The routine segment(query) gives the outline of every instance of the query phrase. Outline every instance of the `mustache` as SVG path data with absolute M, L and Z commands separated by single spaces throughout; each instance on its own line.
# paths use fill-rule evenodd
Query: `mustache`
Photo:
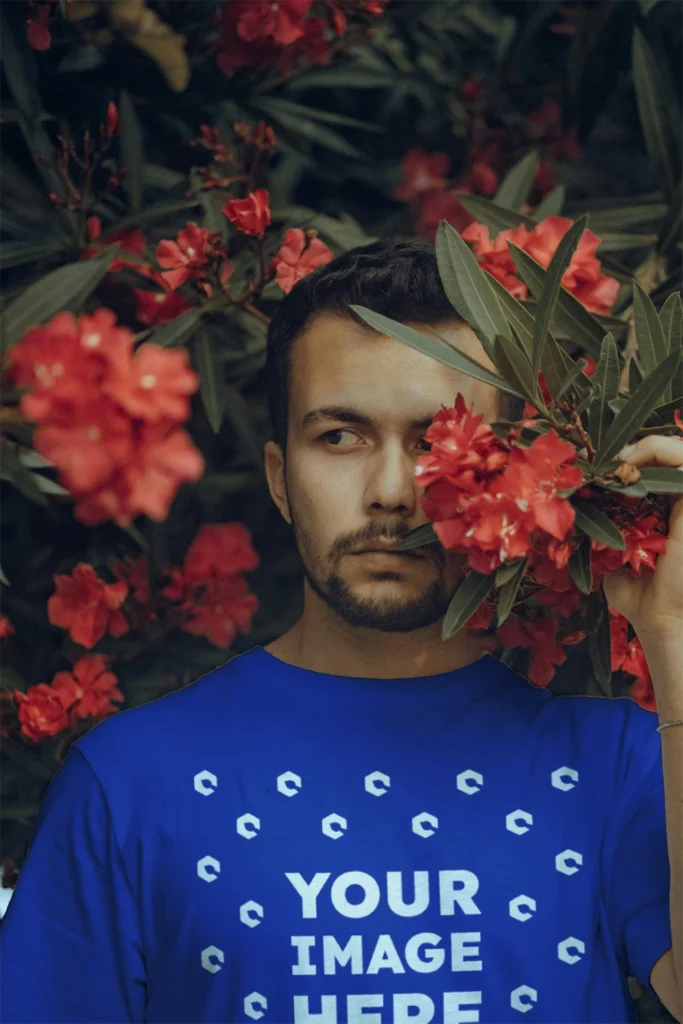
M 372 523 L 362 530 L 357 532 L 352 535 L 338 539 L 332 547 L 331 555 L 335 561 L 359 548 L 370 544 L 375 541 L 396 542 L 402 541 L 413 530 L 402 524 L 392 524 Z M 445 552 L 440 544 L 432 544 L 423 546 L 415 550 L 441 567 L 445 566 Z

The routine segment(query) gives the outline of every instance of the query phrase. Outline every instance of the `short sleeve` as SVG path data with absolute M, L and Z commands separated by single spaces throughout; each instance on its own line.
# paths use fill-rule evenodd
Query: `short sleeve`
M 139 1022 L 144 1021 L 145 1001 L 144 956 L 133 893 L 125 873 L 106 796 L 86 756 L 73 744 L 46 792 L 34 823 L 30 844 L 7 911 L 0 924 L 0 1018 L 4 1024 L 87 1024 Z
M 656 714 L 628 700 L 632 706 L 623 735 L 624 769 L 621 778 L 620 794 L 615 803 L 613 855 L 607 878 L 607 907 L 611 929 L 620 957 L 625 963 L 628 973 L 655 995 L 650 983 L 650 973 L 655 964 L 672 945 L 669 902 L 670 870 L 667 842 L 661 740 L 656 730 L 658 719 Z

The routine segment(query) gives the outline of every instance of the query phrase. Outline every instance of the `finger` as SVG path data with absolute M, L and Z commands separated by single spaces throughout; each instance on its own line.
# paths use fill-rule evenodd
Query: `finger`
M 681 438 L 652 434 L 632 445 L 626 446 L 617 456 L 622 460 L 636 466 L 641 466 L 650 462 L 655 462 L 656 464 L 683 468 L 683 442 Z

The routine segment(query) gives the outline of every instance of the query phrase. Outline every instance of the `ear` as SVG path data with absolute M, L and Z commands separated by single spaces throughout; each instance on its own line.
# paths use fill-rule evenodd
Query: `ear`
M 270 495 L 287 523 L 292 523 L 287 496 L 285 478 L 285 460 L 281 447 L 273 441 L 269 440 L 264 447 L 264 466 Z

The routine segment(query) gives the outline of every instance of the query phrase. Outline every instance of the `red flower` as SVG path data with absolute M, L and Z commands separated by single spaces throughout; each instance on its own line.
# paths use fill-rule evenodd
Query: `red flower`
M 473 218 L 464 208 L 453 191 L 430 190 L 419 195 L 415 201 L 417 217 L 416 229 L 419 235 L 428 241 L 433 242 L 440 222 L 443 218 L 460 233 L 473 222 Z
M 511 615 L 496 632 L 505 648 L 530 647 L 530 658 L 528 674 L 529 681 L 541 687 L 548 686 L 555 673 L 555 667 L 566 662 L 566 654 L 562 646 L 557 640 L 558 622 L 553 614 L 543 614 L 534 620 L 522 621 Z
M 622 567 L 627 568 L 631 576 L 637 577 L 642 575 L 643 568 L 654 570 L 658 556 L 667 549 L 666 521 L 660 515 L 648 514 L 627 522 L 623 517 L 617 517 L 616 523 L 625 539 L 625 550 L 609 549 L 595 540 L 591 540 L 593 577 L 595 589 L 605 573 L 613 572 Z
M 51 684 L 53 691 L 57 694 L 65 709 L 69 711 L 69 725 L 72 729 L 76 728 L 78 720 L 93 717 L 101 718 L 119 710 L 113 707 L 111 701 L 124 701 L 124 695 L 117 686 L 118 680 L 115 674 L 107 668 L 106 659 L 101 655 L 86 655 L 78 660 L 71 672 L 64 671 L 56 674 Z
M 98 216 L 91 216 L 87 218 L 86 225 L 88 240 L 93 241 L 100 237 L 101 233 L 101 222 Z
M 107 584 L 98 577 L 93 567 L 86 563 L 78 563 L 74 569 L 72 575 L 55 575 L 56 592 L 48 600 L 47 604 L 49 621 L 54 625 L 67 629 L 72 641 L 90 649 L 107 633 L 117 638 L 129 630 L 128 622 L 119 609 L 127 596 L 127 586 L 123 583 Z
M 474 73 L 460 87 L 459 92 L 460 98 L 466 102 L 470 102 L 479 99 L 483 90 L 483 76 L 479 73 Z
M 184 564 L 184 578 L 187 583 L 206 583 L 212 575 L 232 575 L 239 572 L 253 570 L 259 563 L 259 558 L 251 543 L 251 534 L 243 524 L 238 522 L 203 525 L 187 551 Z
M 553 429 L 536 438 L 529 448 L 512 448 L 507 469 L 500 483 L 500 491 L 513 497 L 518 505 L 530 513 L 536 525 L 556 539 L 563 541 L 574 522 L 575 514 L 573 508 L 566 498 L 559 497 L 557 491 L 578 487 L 583 479 L 582 471 L 576 467 L 568 467 L 566 463 L 575 461 L 576 451 L 573 445 L 560 439 Z
M 35 449 L 59 469 L 62 483 L 71 492 L 87 491 L 103 485 L 113 472 L 126 463 L 134 451 L 135 439 L 130 419 L 108 398 L 86 395 L 84 404 L 54 408 L 50 419 L 40 424 L 35 436 Z
M 679 410 L 676 409 L 673 416 L 674 422 L 679 429 L 683 432 L 683 419 Z
M 179 316 L 193 308 L 191 304 L 178 292 L 167 293 L 163 292 L 153 292 L 141 289 L 132 289 L 136 302 L 136 319 L 148 326 L 152 326 L 170 323 Z
M 120 134 L 120 130 L 118 112 L 116 105 L 110 101 L 107 106 L 106 123 L 106 129 L 109 136 Z
M 508 239 L 543 266 L 547 268 L 563 236 L 573 223 L 569 218 L 548 216 L 529 233 L 524 225 L 499 232 L 495 240 L 490 241 L 488 230 L 484 225 L 475 222 L 462 232 L 463 240 L 474 243 L 474 251 L 480 258 L 480 265 L 504 285 L 511 294 L 520 299 L 527 298 L 527 287 L 516 278 L 516 269 L 507 246 Z M 619 282 L 602 274 L 596 251 L 600 240 L 587 228 L 583 233 L 569 266 L 562 277 L 562 285 L 589 310 L 603 314 L 609 313 L 619 291 Z
M 128 588 L 128 600 L 134 599 L 145 619 L 157 619 L 156 614 L 153 609 L 149 578 L 149 568 L 146 556 L 142 555 L 136 558 L 127 555 L 119 562 L 112 565 L 112 571 L 117 579 L 125 583 Z
M 128 260 L 116 257 L 109 266 L 108 273 L 113 273 L 125 268 L 131 268 L 143 276 L 155 279 L 159 276 L 152 267 L 141 262 L 145 258 L 146 238 L 143 232 L 138 228 L 126 228 L 103 237 L 97 237 L 98 245 L 85 249 L 81 255 L 81 259 L 90 258 L 97 255 L 105 249 L 116 244 L 120 250 L 131 255 L 138 257 L 138 260 Z
M 628 637 L 629 625 L 627 618 L 610 608 L 611 644 L 611 667 L 613 672 L 620 670 L 635 677 L 637 681 L 630 687 L 630 694 L 643 706 L 652 710 L 656 710 L 653 686 L 647 662 L 639 640 L 635 634 L 630 641 Z
M 282 45 L 289 45 L 304 35 L 304 20 L 313 0 L 245 0 L 237 0 L 237 4 L 240 8 L 237 24 L 237 33 L 240 38 L 249 42 L 270 37 Z
M 13 625 L 7 616 L 3 614 L 0 614 L 0 639 L 4 639 L 14 634 L 15 632 Z
M 237 229 L 245 234 L 262 238 L 265 232 L 265 228 L 271 223 L 271 214 L 269 206 L 269 191 L 261 187 L 242 200 L 234 200 L 230 201 L 222 207 L 222 211 L 237 228 Z
M 195 272 L 209 262 L 209 247 L 220 241 L 220 235 L 199 227 L 196 222 L 189 222 L 186 228 L 178 232 L 177 241 L 161 240 L 156 247 L 156 257 L 160 266 L 170 269 L 160 275 L 168 289 L 175 290 Z
M 280 57 L 279 65 L 283 75 L 290 75 L 297 61 L 304 59 L 310 64 L 323 65 L 330 63 L 332 53 L 332 49 L 327 38 L 328 26 L 324 18 L 311 17 L 305 21 L 303 35 L 290 45 L 284 48 Z
M 248 584 L 241 575 L 232 576 L 215 576 L 210 579 L 201 596 L 192 602 L 190 610 L 190 617 L 183 627 L 186 631 L 199 636 L 204 636 L 217 647 L 226 648 L 230 646 L 237 632 L 247 633 L 251 627 L 252 616 L 259 606 L 258 598 L 248 591 Z
M 16 689 L 12 693 L 18 708 L 18 718 L 23 734 L 28 738 L 36 742 L 46 737 L 53 736 L 69 726 L 68 717 L 59 693 L 48 684 L 40 683 L 29 688 L 26 693 Z
M 411 200 L 416 196 L 427 191 L 444 188 L 451 161 L 449 156 L 445 152 L 428 154 L 418 147 L 414 147 L 407 152 L 402 159 L 403 181 L 394 191 L 394 198 L 398 200 Z
M 473 163 L 467 177 L 467 182 L 475 192 L 486 196 L 490 196 L 494 194 L 498 187 L 498 174 L 491 166 L 481 161 Z
M 309 241 L 303 230 L 299 228 L 292 228 L 287 231 L 283 242 L 277 254 L 271 262 L 271 268 L 276 270 L 275 279 L 284 293 L 288 294 L 296 282 L 309 274 L 315 269 L 328 263 L 333 259 L 333 253 L 318 237 L 311 237 Z
M 419 485 L 425 488 L 442 479 L 472 493 L 477 493 L 482 489 L 478 480 L 484 480 L 504 467 L 507 460 L 507 450 L 498 439 L 489 425 L 483 422 L 483 416 L 474 414 L 471 407 L 467 408 L 463 394 L 458 394 L 453 408 L 442 407 L 435 416 L 425 435 L 425 440 L 431 444 L 430 452 L 418 458 L 416 472 Z
M 102 390 L 119 404 L 130 415 L 139 419 L 154 422 L 164 419 L 183 422 L 189 418 L 190 412 L 189 395 L 194 394 L 199 385 L 199 377 L 189 366 L 189 357 L 186 349 L 169 350 L 153 343 L 145 343 L 138 348 L 133 357 L 127 352 L 112 362 L 111 370 Z
M 527 299 L 527 287 L 516 276 L 516 269 L 507 244 L 508 240 L 524 250 L 528 232 L 522 223 L 517 229 L 506 229 L 499 232 L 495 239 L 490 240 L 488 228 L 478 222 L 473 222 L 460 234 L 465 241 L 474 243 L 474 252 L 481 257 L 479 264 L 494 277 L 517 299 Z
M 28 19 L 26 23 L 27 27 L 27 40 L 30 47 L 41 52 L 49 49 L 52 41 L 48 24 L 51 8 L 49 3 L 38 4 L 36 15 Z

